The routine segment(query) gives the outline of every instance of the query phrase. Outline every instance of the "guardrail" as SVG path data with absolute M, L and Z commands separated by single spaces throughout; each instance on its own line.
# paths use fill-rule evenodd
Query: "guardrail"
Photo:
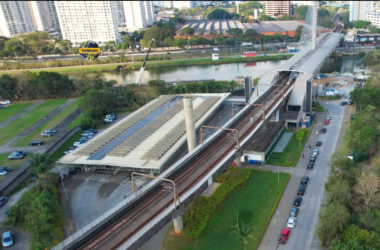
M 162 181 L 162 180 L 155 179 L 151 181 L 146 185 L 127 198 L 121 201 L 112 208 L 102 215 L 64 240 L 51 250 L 62 250 L 69 246 L 77 240 L 82 239 L 90 234 L 90 231 L 96 228 L 107 219 L 116 214 L 116 213 L 142 198 L 146 194 L 155 190 Z M 160 174 L 159 177 L 164 178 L 169 178 L 180 170 L 184 166 L 200 153 L 207 148 L 226 131 L 219 130 L 201 144 L 198 145 L 194 150 L 183 157 L 173 165 Z M 142 236 L 149 228 L 148 225 L 153 225 L 159 221 L 170 213 L 173 209 L 166 209 L 168 210 L 162 213 L 146 226 L 143 227 L 137 234 L 127 241 L 130 245 Z M 231 119 L 222 126 L 228 127 L 233 125 L 246 113 L 250 110 L 251 106 L 247 106 L 241 110 Z M 286 93 L 287 96 L 293 87 L 292 85 Z M 270 88 L 269 86 L 261 95 L 264 95 Z M 216 168 L 209 173 L 216 172 L 218 168 Z M 174 208 L 174 205 L 171 205 L 170 208 Z M 199 188 L 199 183 L 195 186 Z M 189 190 L 184 197 L 189 194 Z M 256 99 L 255 102 L 259 100 L 260 99 Z M 191 190 L 195 190 L 193 187 Z M 281 103 L 280 99 L 279 103 Z

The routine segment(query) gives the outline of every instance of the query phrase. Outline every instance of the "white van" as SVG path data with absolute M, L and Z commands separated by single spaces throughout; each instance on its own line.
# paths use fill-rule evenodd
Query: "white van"
M 212 49 L 215 51 L 219 51 L 219 49 L 217 48 Z

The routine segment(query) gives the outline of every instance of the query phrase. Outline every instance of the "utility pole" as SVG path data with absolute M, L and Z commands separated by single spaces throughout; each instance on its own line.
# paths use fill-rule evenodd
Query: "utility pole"
M 235 38 L 236 52 L 236 58 L 238 58 L 238 39 L 236 36 Z

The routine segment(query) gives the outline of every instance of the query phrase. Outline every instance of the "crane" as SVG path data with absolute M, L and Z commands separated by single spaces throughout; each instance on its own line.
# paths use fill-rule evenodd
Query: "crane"
M 148 56 L 150 52 L 152 45 L 155 40 L 155 39 L 152 38 L 152 40 L 148 50 L 144 61 L 141 68 L 138 76 L 136 82 L 140 88 L 141 85 L 140 80 L 141 80 L 142 74 L 145 68 L 145 64 L 148 58 Z

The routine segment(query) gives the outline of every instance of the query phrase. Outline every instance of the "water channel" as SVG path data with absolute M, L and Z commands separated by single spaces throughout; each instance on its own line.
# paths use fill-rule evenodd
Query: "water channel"
M 248 63 L 235 63 L 216 65 L 188 66 L 180 66 L 146 69 L 143 74 L 141 82 L 146 83 L 150 80 L 158 78 L 167 81 L 192 80 L 208 79 L 223 80 L 233 80 L 238 76 L 251 76 L 255 78 L 259 77 L 268 71 L 274 71 L 282 67 L 279 67 L 286 62 L 286 60 L 281 60 L 277 61 L 256 62 Z M 344 72 L 352 72 L 357 71 L 356 65 L 361 62 L 362 58 L 355 56 L 348 56 L 344 57 L 329 58 L 320 71 L 322 73 L 331 73 L 335 71 L 343 73 Z M 114 79 L 120 84 L 127 84 L 135 82 L 139 72 L 139 70 L 133 71 L 116 71 L 103 73 L 106 79 L 109 80 Z

